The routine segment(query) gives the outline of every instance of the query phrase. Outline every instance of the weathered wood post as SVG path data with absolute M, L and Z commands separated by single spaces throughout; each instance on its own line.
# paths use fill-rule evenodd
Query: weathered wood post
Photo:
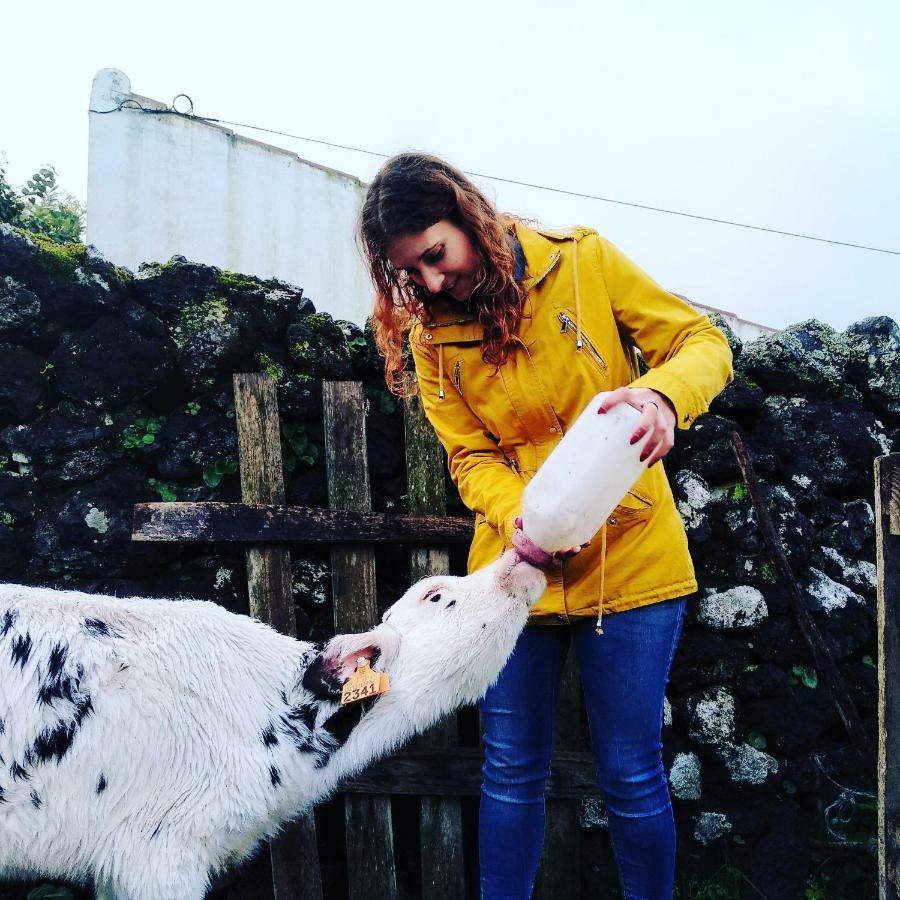
M 875 459 L 875 512 L 877 579 L 878 671 L 879 690 L 878 810 L 879 897 L 883 900 L 898 900 L 900 896 L 900 453 Z
M 262 373 L 233 375 L 242 493 L 242 502 L 284 505 L 285 498 L 276 385 L 272 378 Z M 258 544 L 246 548 L 247 579 L 251 615 L 292 637 L 296 637 L 296 621 L 292 594 L 290 552 L 284 545 Z M 322 900 L 322 890 L 313 813 L 309 813 L 288 827 L 270 845 L 274 900 Z
M 323 411 L 329 503 L 333 510 L 371 511 L 371 502 L 365 428 L 365 399 L 361 382 L 323 382 Z M 346 839 L 350 900 L 396 900 L 397 892 L 392 831 L 391 803 L 389 795 L 345 795 Z M 335 625 L 337 632 L 359 632 L 371 628 L 377 616 L 374 548 L 362 543 L 331 547 L 332 577 Z
M 423 900 L 464 900 L 465 886 L 462 835 L 461 804 L 459 798 L 423 796 L 420 801 L 420 851 Z M 444 481 L 444 452 L 424 414 L 415 376 L 411 373 L 406 376 L 404 412 L 408 501 L 410 514 L 446 515 L 446 500 Z M 447 574 L 449 570 L 449 551 L 446 546 L 420 547 L 411 549 L 411 582 L 427 576 Z M 457 746 L 458 734 L 456 715 L 452 714 L 418 739 L 417 746 L 450 748 Z

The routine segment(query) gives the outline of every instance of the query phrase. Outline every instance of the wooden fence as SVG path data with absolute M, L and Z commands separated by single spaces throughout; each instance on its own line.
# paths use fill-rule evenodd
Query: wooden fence
M 404 403 L 409 515 L 372 513 L 365 438 L 365 400 L 361 383 L 326 382 L 322 387 L 329 510 L 285 506 L 276 385 L 269 376 L 254 373 L 234 375 L 242 503 L 150 503 L 135 506 L 133 537 L 134 541 L 239 542 L 245 545 L 251 613 L 286 634 L 296 636 L 289 549 L 291 543 L 325 543 L 331 546 L 335 631 L 366 631 L 376 620 L 374 545 L 381 543 L 409 544 L 412 579 L 448 572 L 450 543 L 468 544 L 472 534 L 471 519 L 446 517 L 443 452 L 425 418 L 417 395 Z M 482 755 L 478 747 L 459 747 L 455 715 L 441 723 L 411 746 L 343 784 L 349 893 L 352 900 L 394 900 L 398 897 L 391 795 L 418 796 L 422 900 L 463 900 L 466 885 L 461 797 L 478 795 Z M 580 799 L 598 795 L 590 753 L 579 751 L 580 689 L 574 662 L 570 658 L 561 685 L 557 743 L 547 790 L 547 828 L 544 854 L 535 890 L 537 900 L 580 898 Z M 275 900 L 323 900 L 314 816 L 310 814 L 292 825 L 269 847 Z M 238 885 L 230 890 L 233 900 L 243 896 Z

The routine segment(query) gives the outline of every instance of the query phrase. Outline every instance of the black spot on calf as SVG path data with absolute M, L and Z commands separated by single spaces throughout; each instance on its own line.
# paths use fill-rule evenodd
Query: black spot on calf
M 41 799 L 38 793 L 34 789 L 30 793 L 31 802 L 35 809 L 39 809 L 41 807 L 42 803 Z
M 59 763 L 71 746 L 76 728 L 74 722 L 59 721 L 55 727 L 46 729 L 35 739 L 32 751 L 38 762 L 46 762 L 55 757 Z
M 13 665 L 18 663 L 23 670 L 31 652 L 32 643 L 30 634 L 26 633 L 24 636 L 18 635 L 13 638 L 11 650 L 12 661 Z
M 97 784 L 96 791 L 98 795 L 104 792 L 107 786 L 107 782 L 105 776 L 101 773 Z
M 337 711 L 324 722 L 322 727 L 332 735 L 337 742 L 339 746 L 344 744 L 354 729 L 358 724 L 365 709 L 364 705 L 366 701 L 362 701 L 341 706 Z
M 84 628 L 90 633 L 95 636 L 109 636 L 110 632 L 109 627 L 102 620 L 91 618 L 87 618 L 84 622 Z
M 77 703 L 78 682 L 68 677 L 63 677 L 63 667 L 65 663 L 67 654 L 67 647 L 56 643 L 50 654 L 48 665 L 47 677 L 38 690 L 38 701 L 46 705 L 51 705 L 55 699 L 64 699 L 72 703 Z
M 48 663 L 48 678 L 57 678 L 61 672 L 67 656 L 67 647 L 57 643 L 51 651 Z
M 12 627 L 17 614 L 15 610 L 7 610 L 4 614 L 2 625 L 0 625 L 0 637 L 5 637 L 6 635 Z
M 280 774 L 278 770 L 275 766 L 270 766 L 270 777 L 273 787 L 277 787 L 281 783 L 281 779 Z
M 73 718 L 69 721 L 60 720 L 54 727 L 45 729 L 35 740 L 26 762 L 35 759 L 39 762 L 46 762 L 55 757 L 58 764 L 69 750 L 76 734 L 84 719 L 91 715 L 93 708 L 90 698 L 86 697 L 77 704 Z
M 318 698 L 336 700 L 340 699 L 342 685 L 335 671 L 327 666 L 323 655 L 319 653 L 305 671 L 302 680 L 302 686 Z
M 309 731 L 314 731 L 319 705 L 317 704 L 305 704 L 291 708 L 287 715 L 290 720 L 302 722 Z
M 30 780 L 31 776 L 15 759 L 10 767 L 10 775 L 14 781 L 19 780 L 23 780 L 25 781 Z
M 272 725 L 270 724 L 267 728 L 263 730 L 261 737 L 262 743 L 268 747 L 279 745 L 279 741 Z

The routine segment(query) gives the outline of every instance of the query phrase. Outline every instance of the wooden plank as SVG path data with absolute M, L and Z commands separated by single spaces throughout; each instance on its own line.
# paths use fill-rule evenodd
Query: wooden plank
M 403 750 L 382 761 L 375 763 L 355 777 L 342 782 L 341 791 L 348 793 L 367 793 L 446 796 L 479 796 L 483 755 L 480 749 L 471 747 L 433 748 L 415 746 Z M 593 757 L 587 752 L 559 751 L 553 754 L 546 792 L 547 797 L 579 801 L 584 797 L 600 797 L 601 793 L 595 779 Z
M 233 375 L 242 498 L 245 503 L 284 504 L 285 500 L 276 388 L 273 379 L 262 373 Z M 246 549 L 250 611 L 253 616 L 272 625 L 283 633 L 296 636 L 296 625 L 291 585 L 290 554 L 286 548 L 270 546 L 260 541 L 261 533 L 257 532 L 256 545 Z
M 543 852 L 534 890 L 535 900 L 554 900 L 561 897 L 576 899 L 581 897 L 580 864 L 580 819 L 581 795 L 576 799 L 559 798 L 548 792 L 546 803 L 546 822 Z M 581 687 L 574 647 L 570 648 L 561 678 L 556 723 L 556 746 L 560 751 L 575 752 L 580 742 Z M 593 784 L 593 762 L 588 754 L 589 776 Z M 600 792 L 594 784 L 595 792 Z
M 261 503 L 187 502 L 135 503 L 132 539 L 136 541 L 172 541 L 273 543 L 392 543 L 457 544 L 470 542 L 473 534 L 472 518 L 431 515 L 406 515 L 332 510 Z
M 323 382 L 323 411 L 329 504 L 333 510 L 364 512 L 371 511 L 364 414 L 365 400 L 361 384 L 348 382 Z M 390 797 L 345 796 L 345 808 L 347 859 L 350 900 L 373 898 L 396 900 L 397 894 Z M 373 548 L 358 544 L 333 547 L 331 552 L 335 626 L 338 632 L 362 631 L 371 627 L 377 618 L 374 554 Z
M 779 537 L 775 530 L 751 461 L 739 433 L 731 431 L 730 439 L 745 482 L 749 491 L 760 529 L 787 594 L 792 613 L 811 651 L 817 671 L 822 677 L 823 686 L 831 697 L 860 762 L 865 767 L 874 766 L 874 756 L 854 703 L 841 675 L 836 662 L 814 620 L 793 573 Z
M 898 900 L 900 896 L 900 453 L 875 459 L 875 518 L 876 534 L 879 728 L 877 777 L 878 783 L 878 841 L 879 897 L 883 900 Z
M 235 411 L 238 436 L 242 498 L 246 503 L 284 504 L 285 499 L 276 386 L 270 377 L 260 373 L 234 374 Z M 290 553 L 285 547 L 259 543 L 245 549 L 251 614 L 285 634 L 296 637 L 296 622 L 292 591 Z M 269 844 L 274 900 L 319 900 L 323 897 L 313 814 L 309 813 L 288 827 Z
M 438 797 L 425 795 L 420 798 L 420 835 L 421 897 L 425 900 L 463 900 L 465 893 L 461 802 L 458 797 Z M 405 382 L 404 416 L 408 502 L 410 514 L 444 516 L 446 512 L 444 477 L 445 455 L 433 429 L 425 416 L 414 374 L 408 373 Z M 444 547 L 411 548 L 411 580 L 415 582 L 426 576 L 447 574 L 449 570 L 449 550 Z M 456 747 L 459 740 L 455 712 L 419 738 L 416 746 L 427 747 Z

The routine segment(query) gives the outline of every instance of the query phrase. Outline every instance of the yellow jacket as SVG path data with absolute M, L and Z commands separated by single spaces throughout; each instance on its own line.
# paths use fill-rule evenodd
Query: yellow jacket
M 410 338 L 424 409 L 448 455 L 450 472 L 464 502 L 475 514 L 475 532 L 468 559 L 470 572 L 492 562 L 510 543 L 514 517 L 520 513 L 523 488 L 595 393 L 626 385 L 657 389 L 673 403 L 680 428 L 688 428 L 732 377 L 731 352 L 721 332 L 684 302 L 661 288 L 608 241 L 586 227 L 566 233 L 536 231 L 516 222 L 515 230 L 524 254 L 526 301 L 515 350 L 498 370 L 481 359 L 482 328 L 465 305 L 451 300 L 435 302 L 428 321 L 414 325 Z M 603 612 L 617 612 L 694 592 L 697 587 L 683 527 L 661 464 L 649 468 L 608 519 Z M 601 574 L 601 542 L 597 541 L 548 575 L 548 588 L 531 615 L 559 620 L 598 614 Z M 637 378 L 635 345 L 651 370 Z

